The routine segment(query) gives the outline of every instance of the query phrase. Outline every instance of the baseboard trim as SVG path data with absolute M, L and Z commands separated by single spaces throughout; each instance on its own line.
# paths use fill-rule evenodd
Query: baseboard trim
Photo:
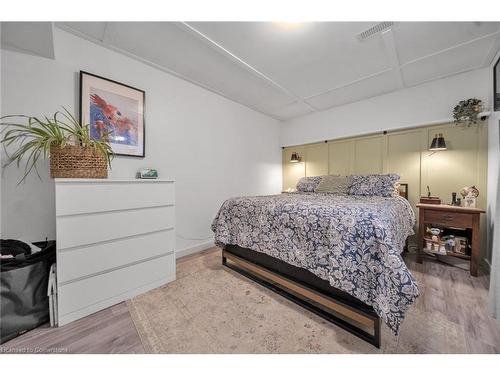
M 213 247 L 215 246 L 213 240 L 212 241 L 208 241 L 189 247 L 177 250 L 175 252 L 176 259 L 186 256 L 194 254 Z

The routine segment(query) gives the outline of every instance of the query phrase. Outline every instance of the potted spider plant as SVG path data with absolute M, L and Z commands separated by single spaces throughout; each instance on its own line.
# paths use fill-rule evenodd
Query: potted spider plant
M 113 152 L 107 140 L 107 135 L 99 139 L 93 139 L 90 134 L 90 126 L 80 124 L 70 112 L 64 108 L 63 112 L 57 111 L 52 118 L 47 117 L 41 118 L 22 115 L 8 115 L 0 118 L 1 134 L 0 143 L 3 145 L 7 158 L 4 168 L 14 163 L 20 167 L 24 160 L 24 175 L 19 182 L 23 182 L 33 169 L 40 178 L 36 163 L 42 158 L 50 158 L 50 172 L 52 178 L 106 178 L 108 165 L 111 166 L 111 161 L 113 157 Z M 9 149 L 16 146 L 18 147 L 10 154 Z

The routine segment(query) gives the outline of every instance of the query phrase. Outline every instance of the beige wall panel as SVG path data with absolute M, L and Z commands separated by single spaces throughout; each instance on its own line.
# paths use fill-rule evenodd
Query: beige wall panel
M 426 186 L 429 185 L 432 195 L 436 195 L 440 197 L 443 203 L 451 203 L 451 192 L 459 192 L 460 189 L 465 186 L 477 185 L 478 145 L 478 131 L 477 127 L 468 128 L 460 126 L 445 126 L 433 128 L 428 130 L 428 135 L 427 144 L 430 144 L 435 133 L 443 133 L 447 147 L 447 151 L 442 151 L 434 152 L 426 150 L 422 151 L 422 189 L 425 194 Z
M 340 174 L 344 175 L 394 172 L 401 174 L 401 182 L 409 184 L 409 200 L 416 214 L 415 204 L 419 201 L 419 196 L 427 194 L 426 185 L 430 186 L 432 194 L 440 197 L 443 203 L 450 203 L 452 192 L 459 192 L 462 187 L 474 185 L 479 189 L 480 195 L 477 204 L 480 208 L 486 208 L 487 154 L 487 127 L 484 122 L 470 127 L 447 124 L 394 132 L 384 135 L 365 136 L 333 141 L 323 144 L 304 145 L 285 149 L 283 153 L 283 188 L 295 187 L 297 180 L 307 172 L 308 175 L 322 175 L 327 169 L 329 174 Z M 448 147 L 447 151 L 432 152 L 427 150 L 435 133 L 443 133 Z M 308 167 L 303 163 L 289 164 L 290 157 L 293 150 L 305 158 L 309 155 Z M 486 215 L 482 215 L 481 224 L 481 249 L 486 249 Z M 327 167 L 322 164 L 326 153 L 328 157 Z M 487 259 L 490 255 L 483 253 Z
M 328 174 L 328 143 L 322 143 L 320 144 L 315 144 L 306 146 L 305 151 L 305 170 L 306 176 L 317 176 L 324 175 Z
M 464 126 L 457 126 L 452 124 L 428 129 L 428 145 L 436 133 L 443 133 L 448 150 L 433 153 L 427 150 L 422 152 L 422 188 L 424 193 L 428 184 L 432 194 L 440 197 L 443 203 L 449 204 L 451 200 L 451 193 L 456 191 L 457 197 L 461 197 L 459 193 L 462 187 L 475 185 L 480 191 L 477 203 L 478 208 L 486 208 L 487 150 L 487 127 L 482 124 L 470 127 Z M 484 252 L 486 248 L 486 216 L 482 214 L 481 223 L 481 248 Z M 485 252 L 482 257 L 489 257 Z
M 420 170 L 421 166 L 420 159 L 421 144 L 420 139 L 422 134 L 426 137 L 427 131 L 419 130 L 414 131 L 388 134 L 387 139 L 387 173 L 398 173 L 401 177 L 400 183 L 408 183 L 409 201 L 415 213 L 417 212 L 416 205 L 419 201 L 420 195 Z M 414 230 L 416 231 L 418 227 L 416 223 Z M 411 243 L 415 242 L 413 238 Z
M 291 154 L 296 151 L 302 159 L 304 156 L 304 147 L 291 148 L 285 148 L 283 151 L 283 190 L 290 188 L 295 188 L 297 183 L 300 178 L 305 176 L 305 163 L 302 161 L 298 163 L 290 163 Z
M 353 164 L 354 145 L 354 141 L 351 140 L 347 141 L 337 141 L 328 143 L 329 151 L 329 163 L 328 174 L 334 174 L 347 175 L 352 174 Z
M 385 154 L 384 149 L 384 136 L 377 136 L 375 137 L 368 137 L 355 140 L 355 144 L 354 169 L 353 174 L 362 174 L 383 173 L 384 159 Z

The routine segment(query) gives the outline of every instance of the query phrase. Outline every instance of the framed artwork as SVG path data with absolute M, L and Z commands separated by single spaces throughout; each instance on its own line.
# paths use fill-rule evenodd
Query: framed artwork
M 500 111 L 500 61 L 500 57 L 499 59 L 494 66 L 493 70 L 494 84 L 494 111 Z
M 81 123 L 90 125 L 91 138 L 100 139 L 103 135 L 108 134 L 110 145 L 115 155 L 145 157 L 145 91 L 136 88 L 86 72 L 80 70 L 80 119 Z

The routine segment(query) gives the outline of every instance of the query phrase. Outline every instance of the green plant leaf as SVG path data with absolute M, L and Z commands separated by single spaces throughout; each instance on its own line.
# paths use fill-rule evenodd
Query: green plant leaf
M 84 147 L 92 147 L 99 154 L 105 158 L 109 167 L 114 156 L 112 149 L 108 141 L 110 134 L 106 133 L 101 139 L 93 139 L 90 134 L 90 125 L 82 125 L 76 119 L 64 106 L 62 112 L 56 111 L 52 118 L 45 116 L 41 118 L 23 115 L 9 115 L 0 117 L 0 142 L 7 156 L 7 160 L 3 167 L 6 168 L 14 162 L 19 169 L 24 162 L 24 173 L 20 183 L 26 180 L 27 177 L 34 169 L 40 179 L 37 163 L 41 158 L 49 158 L 51 147 L 64 147 L 71 144 L 80 145 Z M 18 146 L 11 154 L 8 149 L 14 146 Z

